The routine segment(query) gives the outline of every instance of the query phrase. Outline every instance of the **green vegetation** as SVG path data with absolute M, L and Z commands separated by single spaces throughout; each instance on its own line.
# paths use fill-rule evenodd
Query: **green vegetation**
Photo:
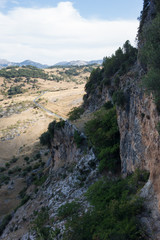
M 29 202 L 27 201 L 31 198 L 30 197 L 29 195 L 25 195 L 22 199 L 20 204 L 19 207 L 22 206 L 27 202 Z
M 98 67 L 98 68 L 93 70 L 85 87 L 85 92 L 86 90 L 87 95 L 84 96 L 84 103 L 91 93 L 91 95 L 94 95 L 95 91 L 97 95 L 97 90 L 99 90 L 99 94 L 100 93 L 105 85 L 109 88 L 114 86 L 112 84 L 113 81 L 115 88 L 119 88 L 120 82 L 120 77 L 130 70 L 130 69 L 136 61 L 137 59 L 137 49 L 131 46 L 130 42 L 128 40 L 124 43 L 123 48 L 119 48 L 111 57 L 105 57 L 103 61 L 103 67 L 102 69 Z
M 120 47 L 115 53 L 115 55 L 113 55 L 110 57 L 108 57 L 104 58 L 103 67 L 104 65 L 104 73 L 106 78 L 113 76 L 118 70 L 119 75 L 122 75 L 126 73 L 129 69 L 135 62 L 137 59 L 137 49 L 131 46 L 129 41 L 127 40 L 123 46 L 122 50 Z
M 119 90 L 119 91 L 114 92 L 112 98 L 112 99 L 115 105 L 116 104 L 118 106 L 123 107 L 126 101 L 125 100 L 125 96 L 123 92 L 124 91 Z
M 42 207 L 40 212 L 38 213 L 35 212 L 35 216 L 36 214 L 37 216 L 33 223 L 33 227 L 32 227 L 35 232 L 36 230 L 36 239 L 39 240 L 51 240 L 55 239 L 55 238 L 59 233 L 59 229 L 56 229 L 54 232 L 49 225 L 51 225 L 51 220 L 49 219 L 48 208 L 46 207 Z
M 18 175 L 17 174 L 17 173 L 21 172 L 22 169 L 18 166 L 15 166 L 15 167 L 9 170 L 8 173 L 9 175 L 14 174 Z
M 148 178 L 148 173 L 137 170 L 134 174 L 129 176 L 125 179 L 109 180 L 107 178 L 103 178 L 92 185 L 88 190 L 86 195 L 88 200 L 93 207 L 86 212 L 79 214 L 77 209 L 72 216 L 72 217 L 67 220 L 66 229 L 63 240 L 104 240 L 108 239 L 113 240 L 143 240 L 147 239 L 143 230 L 138 220 L 137 215 L 141 214 L 144 209 L 143 204 L 143 199 L 137 196 L 137 194 L 144 185 Z
M 42 175 L 41 177 L 37 178 L 34 180 L 34 184 L 37 186 L 42 186 L 42 184 L 46 181 L 48 176 L 46 175 Z
M 69 203 L 67 203 L 65 204 L 60 207 L 59 206 L 58 212 L 58 216 L 63 219 L 63 218 L 72 217 L 80 210 L 80 204 L 77 202 L 73 201 Z
M 114 107 L 113 106 L 113 105 L 111 101 L 108 101 L 102 106 L 106 109 L 104 110 L 108 110 Z
M 0 168 L 0 173 L 5 171 L 6 169 L 7 168 L 1 167 Z
M 76 144 L 79 149 L 81 147 L 83 143 L 85 138 L 84 137 L 81 133 L 75 130 L 74 135 L 74 141 Z
M 98 84 L 101 84 L 99 83 L 103 80 L 102 71 L 99 67 L 97 69 L 93 69 L 93 72 L 92 70 L 91 74 L 89 78 L 89 81 L 87 82 L 85 86 L 85 90 L 87 93 L 88 94 L 92 92 L 93 93 Z
M 40 137 L 40 143 L 43 145 L 47 145 L 49 148 L 50 146 L 51 137 L 49 131 L 46 132 L 44 132 Z
M 0 236 L 1 236 L 5 228 L 9 222 L 12 218 L 13 217 L 9 214 L 7 215 L 6 215 L 0 223 Z
M 160 44 L 159 46 L 160 33 L 159 28 L 160 30 L 160 15 L 159 13 L 155 19 L 148 25 L 144 28 L 143 27 L 143 31 L 142 35 L 144 43 L 143 47 L 140 49 L 140 53 L 139 57 L 142 65 L 145 70 L 146 70 L 146 74 L 143 79 L 142 82 L 144 86 L 145 86 L 148 93 L 153 93 L 154 99 L 158 109 L 160 112 L 160 71 L 159 67 L 160 63 Z
M 85 132 L 88 138 L 95 148 L 95 152 L 99 160 L 100 160 L 99 169 L 101 171 L 105 170 L 105 169 L 113 171 L 117 171 L 118 170 L 120 166 L 120 162 L 119 149 L 120 139 L 118 127 L 117 122 L 116 111 L 114 107 L 113 107 L 108 110 L 107 111 L 104 107 L 96 113 L 94 119 L 87 122 L 85 128 Z
M 2 184 L 8 184 L 10 180 L 10 177 L 1 173 L 0 176 L 0 186 L 1 188 Z
M 138 31 L 138 35 L 140 41 L 141 39 L 141 33 L 143 32 L 143 28 L 145 24 L 146 19 L 148 15 L 149 9 L 151 2 L 151 0 L 144 0 L 143 3 L 143 10 L 142 10 L 139 18 L 140 22 L 140 25 Z M 158 14 L 160 13 L 160 4 L 159 0 L 154 0 L 155 8 L 156 6 L 156 10 L 153 14 L 152 12 L 151 18 L 154 19 L 157 15 Z
M 23 88 L 22 90 L 21 86 L 11 86 L 8 91 L 8 95 L 14 95 L 23 93 Z
M 48 131 L 43 133 L 40 137 L 40 143 L 43 145 L 48 145 L 46 146 L 50 147 L 51 141 L 51 140 L 54 136 L 54 132 L 57 128 L 57 130 L 63 128 L 65 125 L 65 121 L 63 120 L 58 121 L 60 122 L 56 122 L 54 119 L 54 121 L 50 123 L 48 127 Z
M 30 78 L 37 78 L 48 79 L 49 75 L 45 73 L 44 70 L 36 68 L 37 67 L 29 66 L 24 66 L 22 67 L 17 69 L 17 67 L 13 67 L 8 69 L 9 68 L 4 68 L 0 70 L 0 76 L 3 77 L 4 77 L 8 79 L 13 78 L 19 78 L 23 77 Z
M 65 74 L 69 75 L 70 77 L 70 75 L 77 76 L 81 73 L 77 72 L 77 68 L 73 67 L 67 70 L 65 70 Z
M 138 31 L 138 32 L 139 37 L 142 31 L 143 25 L 144 27 L 145 20 L 148 14 L 149 7 L 150 3 L 150 0 L 144 0 L 143 5 L 143 10 L 142 10 L 139 18 L 140 22 L 140 25 Z
M 80 117 L 84 112 L 84 108 L 80 106 L 81 107 L 74 107 L 68 114 L 70 122 L 71 121 L 73 121 L 80 118 Z

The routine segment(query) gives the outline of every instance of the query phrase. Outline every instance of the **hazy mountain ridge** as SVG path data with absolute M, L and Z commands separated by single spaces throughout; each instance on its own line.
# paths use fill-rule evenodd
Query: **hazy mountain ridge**
M 25 66 L 29 65 L 34 66 L 41 69 L 44 68 L 50 67 L 47 65 L 43 64 L 29 60 L 26 60 L 22 62 L 16 63 L 18 62 L 11 62 L 7 60 L 3 59 L 0 59 L 0 68 L 11 66 Z
M 98 64 L 102 64 L 103 60 L 94 60 L 88 61 L 78 60 L 76 61 L 71 61 L 67 62 L 67 61 L 57 63 L 53 66 L 82 66 L 87 65 Z
M 42 64 L 38 62 L 35 62 L 30 60 L 26 60 L 18 63 L 19 62 L 11 62 L 5 59 L 0 59 L 0 69 L 4 67 L 13 66 L 25 66 L 30 65 L 41 69 L 46 68 L 53 66 L 53 67 L 56 66 L 80 66 L 96 64 L 102 64 L 103 60 L 96 60 L 86 61 L 80 60 L 72 61 L 66 62 L 68 61 L 60 62 L 59 62 L 53 65 Z

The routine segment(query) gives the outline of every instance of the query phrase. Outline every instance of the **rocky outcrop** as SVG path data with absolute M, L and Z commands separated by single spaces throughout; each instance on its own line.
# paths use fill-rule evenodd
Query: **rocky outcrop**
M 117 107 L 117 112 L 118 122 L 120 133 L 120 149 L 122 172 L 125 175 L 136 170 L 138 168 L 143 169 L 147 169 L 150 173 L 149 187 L 145 187 L 145 193 L 146 205 L 150 212 L 150 217 L 149 215 L 144 219 L 148 225 L 148 229 L 152 234 L 153 240 L 160 239 L 160 226 L 159 222 L 160 216 L 159 212 L 160 210 L 160 188 L 159 184 L 160 180 L 160 137 L 156 127 L 160 119 L 156 106 L 153 100 L 152 95 L 147 96 L 145 92 L 141 87 L 141 80 L 143 72 L 141 68 L 136 65 L 134 69 L 121 79 L 121 88 L 124 92 L 126 101 L 124 108 Z
M 53 140 L 52 138 L 51 148 L 52 166 L 54 170 L 55 170 L 65 165 L 72 163 L 78 162 L 78 161 L 81 156 L 83 150 L 83 146 L 80 147 L 82 148 L 77 148 L 77 146 L 74 140 L 74 132 L 77 131 L 78 131 L 75 126 L 71 125 L 68 121 L 66 121 L 64 127 L 61 128 L 61 130 L 55 129 L 54 136 Z
M 157 226 L 160 226 L 159 222 L 160 216 L 159 212 L 160 208 L 160 184 L 159 186 L 160 178 L 160 137 L 156 127 L 159 121 L 160 121 L 160 117 L 153 99 L 152 95 L 147 95 L 141 85 L 141 81 L 144 74 L 143 69 L 136 63 L 134 67 L 126 74 L 120 79 L 120 83 L 119 88 L 124 94 L 125 98 L 125 102 L 124 106 L 118 107 L 117 105 L 117 116 L 120 134 L 120 145 L 121 167 L 121 171 L 124 176 L 135 171 L 137 168 L 149 170 L 150 174 L 149 187 L 145 187 L 145 192 L 146 206 L 150 209 L 151 215 L 144 216 L 145 221 L 148 222 L 148 230 L 149 228 L 152 237 L 154 234 L 153 240 L 160 239 L 160 228 Z M 101 98 L 99 100 L 99 106 L 103 105 L 105 101 L 112 100 L 112 92 L 114 85 L 112 81 L 110 87 L 104 87 Z M 91 110 L 97 110 L 94 106 L 96 100 L 92 101 L 93 96 L 95 100 L 97 97 L 96 95 L 87 97 L 89 107 L 87 107 Z M 117 91 L 116 86 L 114 91 Z
M 159 116 L 156 107 L 152 98 L 152 96 L 147 96 L 142 88 L 140 87 L 141 83 L 142 71 L 140 67 L 136 66 L 135 68 L 121 79 L 121 88 L 125 95 L 125 104 L 124 108 L 117 107 L 117 111 L 118 121 L 121 138 L 120 145 L 120 149 L 122 165 L 122 173 L 126 174 L 129 172 L 133 172 L 136 168 L 140 168 L 149 170 L 151 174 L 151 178 L 153 181 L 153 173 L 155 170 L 155 165 L 157 165 L 159 160 L 160 150 L 160 138 L 158 132 L 156 128 L 159 120 Z M 140 75 L 136 76 L 137 72 Z
M 53 224 L 49 226 L 53 231 L 58 228 L 60 231 L 59 235 L 53 239 L 58 240 L 63 239 L 62 235 L 64 230 L 65 224 L 65 220 L 57 217 L 58 208 L 68 202 L 76 201 L 81 204 L 82 208 L 81 210 L 88 210 L 89 204 L 86 200 L 84 194 L 92 183 L 97 180 L 98 176 L 97 164 L 97 160 L 92 150 L 88 148 L 85 144 L 82 148 L 78 148 L 74 142 L 73 135 L 75 130 L 77 131 L 75 127 L 66 122 L 64 126 L 60 129 L 54 132 L 54 137 L 52 143 L 52 155 L 49 168 L 49 174 L 46 182 L 42 185 L 37 193 L 34 193 L 33 188 L 31 191 L 30 200 L 25 204 L 18 209 L 13 215 L 12 219 L 7 226 L 3 234 L 0 238 L 2 240 L 26 240 L 30 239 L 34 240 L 37 239 L 35 232 L 32 228 L 32 223 L 36 217 L 34 213 L 36 211 L 40 211 L 43 207 L 47 207 L 49 216 L 53 220 Z

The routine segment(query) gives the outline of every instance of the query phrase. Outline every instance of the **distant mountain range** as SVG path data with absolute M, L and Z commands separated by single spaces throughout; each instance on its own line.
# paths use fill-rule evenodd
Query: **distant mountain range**
M 0 60 L 0 68 L 11 66 L 25 66 L 29 65 L 34 66 L 38 68 L 45 68 L 49 67 L 48 65 L 44 65 L 37 62 L 32 61 L 28 60 L 26 60 L 22 62 L 19 63 L 15 62 L 11 62 L 7 60 L 1 59 Z
M 29 60 L 25 60 L 25 61 L 19 63 L 15 62 L 11 62 L 7 60 L 3 59 L 0 59 L 0 68 L 11 66 L 25 66 L 29 65 L 34 66 L 41 69 L 51 67 L 51 65 L 50 66 L 48 65 L 43 64 Z M 52 64 L 53 68 L 55 66 L 80 66 L 96 64 L 102 64 L 103 61 L 102 60 L 98 60 L 86 61 L 78 60 L 76 61 L 72 61 L 66 62 L 68 61 L 62 62 L 57 63 L 53 65 Z
M 56 64 L 52 66 L 82 66 L 87 65 L 98 64 L 102 64 L 103 61 L 102 60 L 98 60 L 86 61 L 79 60 L 75 61 L 71 61 L 67 62 L 68 61 L 56 63 Z

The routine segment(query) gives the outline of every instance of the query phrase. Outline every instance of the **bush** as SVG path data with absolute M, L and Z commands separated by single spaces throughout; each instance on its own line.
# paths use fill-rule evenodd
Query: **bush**
M 113 105 L 111 101 L 106 102 L 103 106 L 106 110 L 108 110 L 114 107 L 113 106 Z
M 25 195 L 22 199 L 20 205 L 21 206 L 22 206 L 29 201 L 30 197 L 29 195 Z
M 1 167 L 0 168 L 0 173 L 5 171 L 6 169 L 7 168 Z
M 17 159 L 14 155 L 13 157 L 10 162 L 10 163 L 14 163 L 18 161 L 18 157 Z
M 40 186 L 47 180 L 47 176 L 46 175 L 42 175 L 42 176 L 36 179 L 35 179 L 34 183 L 36 186 Z
M 6 175 L 2 174 L 0 174 L 0 185 L 4 183 L 4 184 L 8 184 L 10 180 L 10 177 Z
M 64 127 L 65 125 L 65 121 L 61 119 L 59 122 L 56 122 L 55 120 L 48 125 L 48 131 L 43 133 L 40 137 L 40 143 L 43 145 L 47 145 L 49 148 L 51 144 L 51 140 L 54 136 L 54 131 L 57 129 L 58 130 Z
M 21 86 L 11 86 L 9 90 L 8 91 L 8 95 L 14 95 L 18 94 L 23 93 L 23 88 L 22 90 Z
M 25 188 L 24 188 L 19 192 L 19 196 L 22 198 L 24 198 L 26 194 L 27 188 L 26 186 Z
M 74 141 L 79 149 L 79 146 L 80 148 L 83 143 L 84 139 L 84 138 L 79 132 L 75 130 L 74 133 Z
M 56 237 L 59 233 L 60 232 L 59 229 L 55 229 L 55 231 L 53 231 L 51 227 L 48 225 L 51 224 L 49 219 L 48 208 L 44 207 L 42 207 L 41 211 L 38 213 L 36 218 L 33 222 L 33 229 L 36 233 L 37 240 L 38 239 L 49 240 L 56 239 Z
M 99 68 L 95 69 L 92 70 L 94 71 L 92 71 L 88 81 L 85 86 L 85 90 L 88 94 L 92 92 L 96 87 L 103 79 L 102 70 Z
M 120 141 L 119 131 L 118 129 L 116 112 L 115 108 L 112 108 L 108 110 L 106 110 L 103 108 L 95 114 L 95 118 L 87 122 L 85 126 L 85 132 L 88 138 L 95 148 L 95 152 L 99 160 L 100 160 L 99 169 L 101 171 L 105 170 L 105 169 L 113 171 L 117 171 L 119 169 L 120 165 L 119 147 Z
M 137 194 L 142 187 L 143 187 L 145 183 L 144 179 L 147 180 L 145 172 L 136 171 L 136 173 L 130 176 L 125 179 L 109 180 L 106 178 L 101 179 L 88 188 L 86 196 L 92 207 L 88 212 L 74 215 L 67 221 L 65 234 L 64 235 L 64 240 L 94 240 L 104 240 L 108 239 L 115 240 L 143 240 L 147 239 L 143 230 L 138 220 L 137 215 L 141 214 L 144 209 L 143 204 L 143 199 L 137 196 Z
M 10 167 L 10 163 L 6 163 L 5 165 L 8 169 Z
M 120 107 L 123 107 L 125 105 L 126 99 L 125 101 L 125 96 L 123 92 L 124 91 L 119 90 L 121 91 L 117 91 L 113 93 L 112 99 L 114 103 L 115 104 Z
M 29 161 L 29 157 L 27 155 L 26 157 L 25 155 L 24 160 L 28 162 Z
M 58 212 L 58 216 L 61 218 L 66 218 L 72 216 L 72 218 L 74 214 L 78 214 L 76 213 L 78 212 L 80 208 L 80 204 L 76 202 L 72 201 L 71 203 L 67 203 L 63 205 L 60 207 L 59 206 Z
M 50 143 L 51 139 L 49 132 L 47 131 L 48 132 L 44 132 L 40 137 L 40 143 L 43 145 L 48 145 L 46 146 L 50 147 Z
M 9 214 L 7 215 L 6 215 L 3 219 L 0 224 L 0 236 L 1 236 L 5 228 L 9 222 L 12 218 L 13 217 Z
M 68 114 L 70 122 L 71 121 L 81 118 L 80 117 L 84 112 L 84 108 L 82 107 L 74 107 Z

